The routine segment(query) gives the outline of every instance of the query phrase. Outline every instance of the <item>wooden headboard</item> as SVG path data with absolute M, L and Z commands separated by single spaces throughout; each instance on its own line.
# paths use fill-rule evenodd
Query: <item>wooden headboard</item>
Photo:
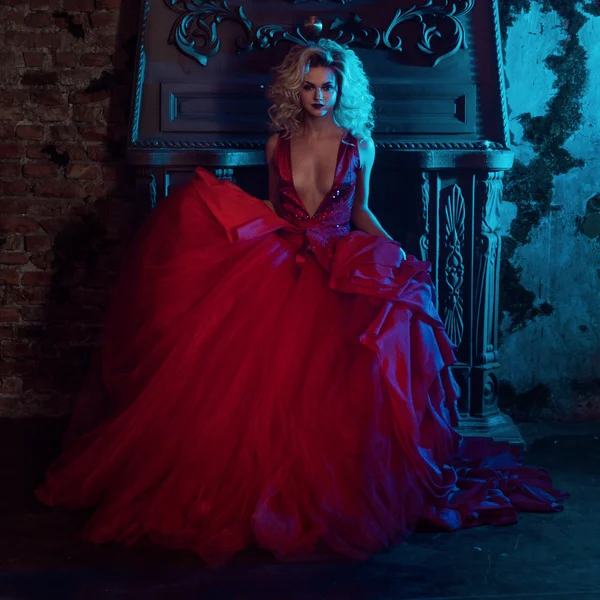
M 499 204 L 501 200 L 503 172 L 511 167 L 513 158 L 508 146 L 508 129 L 497 0 L 144 0 L 140 22 L 135 85 L 128 148 L 129 161 L 135 166 L 137 198 L 141 213 L 147 212 L 174 186 L 190 180 L 195 165 L 213 169 L 219 177 L 230 179 L 255 196 L 267 198 L 267 176 L 263 155 L 268 129 L 266 88 L 271 81 L 270 69 L 281 61 L 292 44 L 326 37 L 353 48 L 364 63 L 376 97 L 376 165 L 372 176 L 371 205 L 388 230 L 412 253 L 432 263 L 432 274 L 438 293 L 438 309 L 458 350 L 459 363 L 453 368 L 463 392 L 460 404 L 462 434 L 486 435 L 521 443 L 520 435 L 509 418 L 498 411 L 496 370 L 498 366 Z

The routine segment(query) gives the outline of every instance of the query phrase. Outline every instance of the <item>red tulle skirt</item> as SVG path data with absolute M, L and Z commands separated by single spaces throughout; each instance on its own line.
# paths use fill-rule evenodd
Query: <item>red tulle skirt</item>
M 46 504 L 73 508 L 96 507 L 83 535 L 91 541 L 132 543 L 144 536 L 161 545 L 192 550 L 214 567 L 255 542 L 286 561 L 311 559 L 319 547 L 359 560 L 392 546 L 421 523 L 445 529 L 516 522 L 519 510 L 557 511 L 566 495 L 554 489 L 546 472 L 521 466 L 513 448 L 481 439 L 462 439 L 455 431 L 457 389 L 449 370 L 454 351 L 435 310 L 428 264 L 410 257 L 402 262 L 398 243 L 356 232 L 306 252 L 302 233 L 238 188 L 199 169 L 196 181 L 163 201 L 143 225 L 121 274 L 107 324 L 102 351 L 79 398 L 62 455 L 52 466 L 36 495 Z

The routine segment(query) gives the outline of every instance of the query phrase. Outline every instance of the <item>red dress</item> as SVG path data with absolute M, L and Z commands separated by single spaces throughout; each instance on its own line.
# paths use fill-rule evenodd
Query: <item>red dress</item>
M 402 257 L 398 243 L 351 230 L 349 225 L 359 163 L 357 140 L 348 133 L 340 145 L 334 185 L 313 217 L 308 215 L 293 186 L 288 140 L 280 139 L 273 157 L 281 178 L 281 217 L 241 189 L 198 168 L 195 180 L 162 201 L 143 226 L 124 267 L 109 316 L 100 360 L 82 392 L 62 456 L 53 464 L 37 494 L 44 503 L 72 508 L 97 507 L 83 534 L 89 541 L 134 543 L 141 535 L 167 547 L 191 549 L 212 565 L 218 565 L 254 542 L 287 561 L 313 558 L 320 548 L 360 560 L 397 543 L 420 523 L 446 529 L 516 522 L 518 510 L 557 511 L 566 495 L 554 489 L 546 472 L 521 466 L 509 446 L 480 439 L 463 439 L 455 432 L 457 387 L 448 368 L 454 362 L 453 347 L 435 310 L 429 263 Z

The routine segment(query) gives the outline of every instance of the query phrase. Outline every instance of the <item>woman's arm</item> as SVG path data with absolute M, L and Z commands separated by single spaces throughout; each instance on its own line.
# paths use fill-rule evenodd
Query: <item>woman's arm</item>
M 274 212 L 278 212 L 277 210 L 279 199 L 279 175 L 273 159 L 275 149 L 279 134 L 274 134 L 268 138 L 265 149 L 265 156 L 268 168 L 269 180 L 269 199 L 265 202 Z
M 352 212 L 352 223 L 359 230 L 369 234 L 392 239 L 390 235 L 386 232 L 368 206 L 368 202 L 370 183 L 370 178 L 375 156 L 375 145 L 372 138 L 367 138 L 358 141 L 361 166 L 357 178 L 357 187 Z

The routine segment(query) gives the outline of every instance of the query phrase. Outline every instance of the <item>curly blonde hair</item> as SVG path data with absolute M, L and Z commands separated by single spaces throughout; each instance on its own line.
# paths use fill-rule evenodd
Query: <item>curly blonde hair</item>
M 311 42 L 307 46 L 296 45 L 292 47 L 281 64 L 274 69 L 275 81 L 269 89 L 268 96 L 273 102 L 268 112 L 271 120 L 270 129 L 288 135 L 302 127 L 302 110 L 299 97 L 307 73 L 310 67 L 328 67 L 334 71 L 338 84 L 338 97 L 334 111 L 333 117 L 336 124 L 358 138 L 370 138 L 374 125 L 373 94 L 371 93 L 369 81 L 362 64 L 355 52 L 331 40 L 322 39 L 315 43 Z

